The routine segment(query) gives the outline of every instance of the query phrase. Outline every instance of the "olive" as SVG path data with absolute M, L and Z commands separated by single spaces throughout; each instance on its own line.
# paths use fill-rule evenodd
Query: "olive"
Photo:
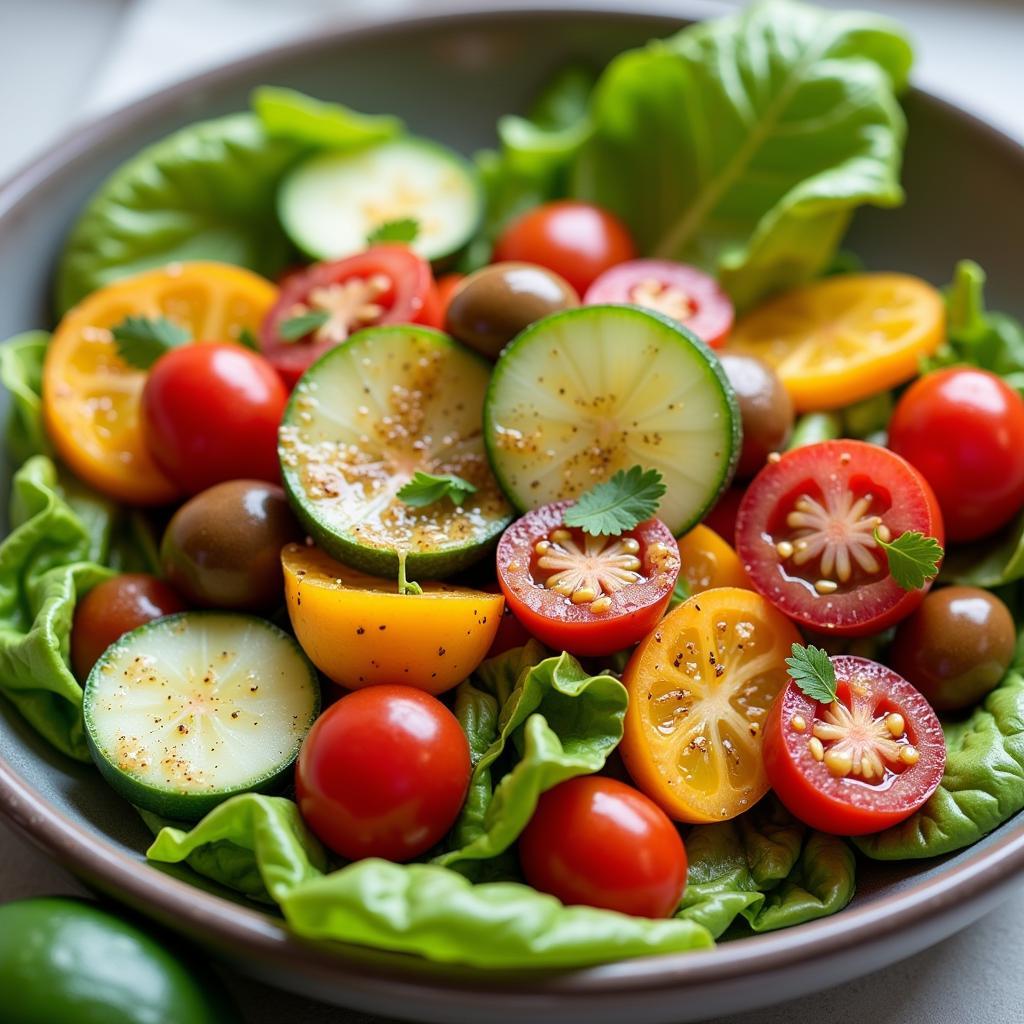
M 199 606 L 255 611 L 272 609 L 284 603 L 283 578 L 280 554 L 284 544 L 302 539 L 302 533 L 291 512 L 282 487 L 253 479 L 222 482 L 196 495 L 179 508 L 168 525 L 161 544 L 161 558 L 166 578 L 184 598 Z
M 751 477 L 763 467 L 768 455 L 784 448 L 792 431 L 794 420 L 794 411 L 791 399 L 773 368 L 759 358 L 738 354 L 724 353 L 719 356 L 723 368 L 735 392 L 741 414 L 743 437 L 742 449 L 736 473 L 739 478 Z
M 985 590 L 969 587 L 951 586 L 934 591 L 925 597 L 919 608 L 897 628 L 890 656 L 890 666 L 922 692 L 936 710 L 959 710 L 977 703 L 1001 681 L 1014 655 L 1016 638 L 1013 618 L 1003 601 Z
M 450 334 L 489 358 L 495 359 L 507 343 L 530 324 L 550 314 L 579 305 L 579 296 L 565 279 L 553 272 L 534 264 L 517 262 L 501 262 L 483 268 L 469 275 L 454 291 L 447 307 L 446 329 Z

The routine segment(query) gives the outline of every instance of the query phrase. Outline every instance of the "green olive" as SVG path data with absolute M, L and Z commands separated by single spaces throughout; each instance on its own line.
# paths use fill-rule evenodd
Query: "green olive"
M 919 689 L 936 710 L 960 710 L 976 704 L 1001 681 L 1013 658 L 1016 638 L 1013 619 L 1004 602 L 983 589 L 956 586 L 939 589 L 926 596 L 919 608 L 898 627 L 893 643 L 890 659 L 891 667 Z
M 739 354 L 723 353 L 718 357 L 735 392 L 741 415 L 743 439 L 741 454 L 736 473 L 739 478 L 751 477 L 763 467 L 769 454 L 784 449 L 792 431 L 794 420 L 794 411 L 791 399 L 773 368 L 758 358 Z
M 579 305 L 579 297 L 572 287 L 558 274 L 533 264 L 516 262 L 500 262 L 471 273 L 457 288 L 448 303 L 445 329 L 456 338 L 493 360 L 515 336 L 532 323 L 550 314 Z
M 194 496 L 177 511 L 166 528 L 161 547 L 161 557 L 166 578 L 184 598 L 199 606 L 256 611 L 273 609 L 283 603 L 283 576 L 279 554 L 285 544 L 302 539 L 302 534 L 290 510 L 282 487 L 256 480 L 236 480 L 218 484 Z

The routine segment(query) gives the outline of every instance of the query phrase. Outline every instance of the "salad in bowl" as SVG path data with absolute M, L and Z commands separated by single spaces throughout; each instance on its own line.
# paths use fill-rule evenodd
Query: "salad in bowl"
M 910 44 L 890 20 L 770 0 L 620 55 L 603 69 L 573 64 L 558 72 L 527 114 L 500 118 L 495 149 L 462 155 L 388 114 L 368 114 L 269 84 L 254 91 L 251 110 L 190 125 L 138 153 L 102 184 L 70 230 L 54 278 L 54 329 L 25 332 L 0 346 L 0 375 L 10 394 L 11 533 L 0 545 L 0 693 L 63 756 L 91 764 L 154 835 L 146 855 L 281 913 L 291 932 L 486 969 L 582 967 L 790 927 L 843 911 L 865 860 L 923 860 L 966 848 L 1024 809 L 1024 681 L 1017 649 L 1024 557 L 1024 328 L 984 306 L 984 271 L 967 257 L 936 283 L 894 267 L 865 268 L 841 241 L 858 206 L 898 206 Z

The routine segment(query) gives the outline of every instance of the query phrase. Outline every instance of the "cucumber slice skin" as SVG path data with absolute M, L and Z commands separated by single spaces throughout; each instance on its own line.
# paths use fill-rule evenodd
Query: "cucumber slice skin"
M 318 515 L 314 505 L 305 494 L 300 474 L 288 464 L 283 447 L 280 451 L 283 485 L 294 513 L 305 530 L 325 552 L 341 562 L 374 576 L 395 578 L 400 570 L 397 549 L 367 544 Z M 372 358 L 374 339 L 392 337 L 398 339 L 413 336 L 465 356 L 489 373 L 492 364 L 483 356 L 440 331 L 416 325 L 384 325 L 365 329 L 356 333 L 346 342 L 329 350 L 306 371 L 290 397 L 282 419 L 282 427 L 297 424 L 302 414 L 303 382 L 316 382 L 318 373 L 335 360 L 352 354 L 364 345 L 368 358 Z M 484 533 L 466 544 L 433 551 L 409 551 L 406 557 L 406 571 L 409 578 L 439 580 L 463 571 L 494 552 L 501 534 L 514 518 L 511 507 L 506 514 L 493 517 Z
M 287 235 L 300 251 L 315 261 L 340 259 L 352 255 L 365 246 L 365 237 L 358 247 L 339 251 L 311 241 L 302 225 L 306 177 L 330 161 L 348 162 L 362 159 L 376 149 L 401 146 L 410 149 L 419 149 L 448 163 L 460 176 L 466 186 L 470 206 L 464 229 L 452 242 L 431 244 L 422 238 L 412 241 L 412 249 L 440 269 L 450 266 L 475 236 L 484 217 L 486 198 L 484 187 L 476 167 L 461 154 L 433 140 L 416 136 L 405 136 L 348 153 L 319 153 L 307 158 L 290 171 L 278 190 L 278 217 Z M 420 220 L 415 211 L 411 210 L 388 219 L 402 219 L 407 216 Z
M 556 312 L 530 325 L 507 345 L 496 362 L 484 402 L 484 431 L 485 445 L 492 470 L 509 501 L 519 513 L 524 513 L 546 502 L 534 502 L 516 488 L 510 479 L 505 459 L 497 441 L 498 425 L 495 412 L 504 374 L 531 345 L 544 342 L 544 334 L 555 321 L 585 320 L 593 317 L 614 316 L 627 320 L 633 317 L 641 318 L 639 326 L 650 327 L 643 322 L 653 320 L 667 328 L 681 345 L 686 345 L 697 357 L 694 361 L 720 396 L 725 425 L 723 439 L 726 449 L 716 479 L 711 483 L 706 496 L 689 514 L 674 522 L 665 521 L 676 537 L 681 537 L 701 521 L 733 479 L 742 449 L 742 426 L 738 401 L 719 360 L 709 346 L 680 323 L 656 311 L 629 304 L 595 304 Z M 554 500 L 564 500 L 578 495 L 560 494 Z
M 295 763 L 305 735 L 319 716 L 321 708 L 320 676 L 294 637 L 265 619 L 245 614 L 210 610 L 190 610 L 151 621 L 124 635 L 107 650 L 91 671 L 84 688 L 83 711 L 88 746 L 95 765 L 106 782 L 121 796 L 135 806 L 166 819 L 184 822 L 196 822 L 214 808 L 233 796 L 246 792 L 267 793 L 279 792 L 291 782 Z M 207 792 L 190 792 L 155 786 L 134 777 L 117 766 L 96 738 L 95 700 L 101 666 L 137 642 L 140 637 L 174 622 L 192 623 L 209 618 L 244 621 L 258 626 L 289 647 L 307 672 L 312 698 L 308 722 L 290 754 L 277 765 L 243 784 Z

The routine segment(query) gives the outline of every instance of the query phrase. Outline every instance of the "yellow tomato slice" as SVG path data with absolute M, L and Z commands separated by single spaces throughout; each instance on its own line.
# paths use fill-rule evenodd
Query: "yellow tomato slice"
M 841 407 L 903 383 L 916 375 L 920 358 L 934 352 L 943 339 L 945 328 L 945 307 L 940 293 L 929 284 L 913 276 L 891 273 L 838 275 L 779 295 L 752 311 L 738 323 L 729 339 L 727 350 L 758 356 L 774 366 L 798 411 Z
M 793 625 L 756 592 L 726 586 L 696 594 L 667 616 L 635 651 L 622 678 L 630 694 L 621 753 L 632 780 L 676 821 L 704 823 L 730 819 L 751 808 L 769 789 L 762 758 L 762 730 L 770 705 L 789 677 L 785 660 L 800 637 Z
M 382 683 L 409 685 L 437 695 L 467 678 L 486 656 L 500 625 L 505 602 L 503 596 L 434 582 L 423 582 L 423 595 L 400 595 L 396 581 L 369 576 L 338 562 L 316 548 L 290 544 L 282 551 L 287 605 L 297 639 L 313 663 L 331 679 L 350 690 Z
M 678 540 L 681 562 L 681 575 L 686 579 L 691 595 L 719 587 L 737 587 L 749 589 L 750 584 L 739 557 L 733 548 L 712 529 L 699 524 Z
M 256 333 L 278 293 L 274 284 L 241 267 L 211 262 L 174 264 L 121 280 L 91 294 L 63 317 L 47 349 L 43 378 L 43 408 L 46 426 L 58 454 L 78 476 L 101 492 L 131 504 L 150 505 L 166 503 L 178 496 L 178 490 L 154 463 L 146 447 L 141 426 L 140 401 L 147 374 L 121 361 L 110 330 L 130 315 L 150 318 L 164 317 L 189 330 L 193 338 L 203 341 L 235 341 L 246 330 Z

